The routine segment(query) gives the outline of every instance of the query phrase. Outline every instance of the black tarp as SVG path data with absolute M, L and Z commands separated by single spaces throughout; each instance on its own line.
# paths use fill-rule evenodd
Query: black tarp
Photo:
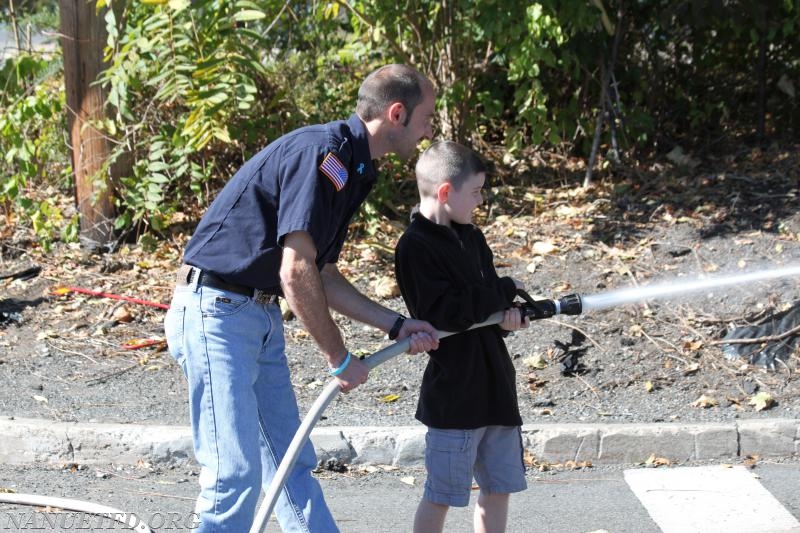
M 797 353 L 800 342 L 800 327 L 800 301 L 785 311 L 770 316 L 759 323 L 733 329 L 727 333 L 723 340 L 764 339 L 760 342 L 723 344 L 723 352 L 727 358 L 732 359 L 744 358 L 750 364 L 774 370 L 778 361 L 788 363 L 793 354 Z

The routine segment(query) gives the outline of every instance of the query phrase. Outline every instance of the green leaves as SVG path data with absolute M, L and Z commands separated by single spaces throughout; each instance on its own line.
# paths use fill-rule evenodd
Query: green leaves
M 108 119 L 97 125 L 115 149 L 110 162 L 132 160 L 134 170 L 116 182 L 120 229 L 161 227 L 177 209 L 201 208 L 244 159 L 278 136 L 298 126 L 348 116 L 353 110 L 358 86 L 368 72 L 387 62 L 410 62 L 434 80 L 437 87 L 437 136 L 519 152 L 534 146 L 555 147 L 558 151 L 585 155 L 595 127 L 600 90 L 601 63 L 610 64 L 610 28 L 624 30 L 614 72 L 613 107 L 620 148 L 646 148 L 664 136 L 672 140 L 687 136 L 704 140 L 729 135 L 736 124 L 747 126 L 754 121 L 759 47 L 767 51 L 761 75 L 766 89 L 766 127 L 776 133 L 796 132 L 797 105 L 781 88 L 798 79 L 799 40 L 793 38 L 800 20 L 796 1 L 722 3 L 719 10 L 692 9 L 705 4 L 660 1 L 627 3 L 621 20 L 618 3 L 607 0 L 541 0 L 532 3 L 498 0 L 407 1 L 367 0 L 300 3 L 281 0 L 98 0 L 108 34 L 105 56 L 108 67 L 98 82 L 106 90 Z M 38 205 L 33 190 L 43 182 L 65 186 L 69 158 L 63 135 L 65 114 L 59 60 L 24 54 L 0 66 L 0 171 L 0 199 L 27 214 Z M 387 212 L 398 187 L 385 174 L 406 174 L 409 169 L 393 162 L 382 165 L 384 174 L 364 213 L 373 219 Z M 606 127 L 602 143 L 611 139 Z
M 121 177 L 118 204 L 121 215 L 116 225 L 121 230 L 140 223 L 159 229 L 182 200 L 198 194 L 213 177 L 224 179 L 229 171 L 228 158 L 239 157 L 245 148 L 231 131 L 258 127 L 257 120 L 271 100 L 257 98 L 268 84 L 261 55 L 266 41 L 262 24 L 278 22 L 284 6 L 283 2 L 268 0 L 195 0 L 171 0 L 167 2 L 127 3 L 121 18 L 125 25 L 116 30 L 117 20 L 111 13 L 106 18 L 110 36 L 106 56 L 110 63 L 100 82 L 108 89 L 108 102 L 115 111 L 115 124 L 106 124 L 105 132 L 117 140 L 114 158 L 129 157 L 134 161 L 133 175 Z M 259 129 L 243 138 L 262 136 L 270 132 Z
M 0 152 L 3 156 L 0 160 L 0 205 L 14 209 L 23 221 L 31 225 L 44 248 L 48 249 L 58 234 L 64 220 L 61 209 L 53 195 L 46 192 L 60 185 L 58 178 L 62 170 L 69 165 L 64 139 L 65 124 L 62 118 L 64 95 L 58 80 L 60 73 L 60 62 L 49 61 L 33 54 L 24 54 L 5 59 L 0 70 L 0 84 L 4 89 L 0 94 Z
M 260 20 L 266 17 L 265 13 L 259 10 L 248 9 L 236 12 L 233 17 L 235 21 L 240 22 L 244 22 L 251 21 Z

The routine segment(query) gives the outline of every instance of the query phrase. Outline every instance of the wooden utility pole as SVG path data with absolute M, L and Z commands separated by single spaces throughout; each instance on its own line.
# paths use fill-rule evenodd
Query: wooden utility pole
M 95 248 L 107 246 L 114 240 L 113 232 L 114 208 L 112 200 L 113 192 L 107 161 L 111 148 L 108 139 L 92 125 L 105 117 L 104 109 L 105 95 L 101 87 L 94 83 L 104 68 L 103 51 L 107 36 L 102 12 L 97 13 L 95 0 L 59 0 L 61 37 L 63 56 L 69 137 L 71 142 L 73 167 L 75 179 L 75 198 L 80 217 L 80 237 L 83 244 Z

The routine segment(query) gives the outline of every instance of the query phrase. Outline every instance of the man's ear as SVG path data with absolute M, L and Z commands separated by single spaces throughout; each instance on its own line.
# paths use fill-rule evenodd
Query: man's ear
M 436 189 L 436 196 L 439 203 L 443 204 L 447 202 L 452 186 L 448 181 L 439 185 Z
M 389 119 L 392 123 L 400 124 L 404 124 L 406 119 L 406 113 L 407 111 L 404 105 L 400 102 L 393 102 L 387 109 L 387 115 Z

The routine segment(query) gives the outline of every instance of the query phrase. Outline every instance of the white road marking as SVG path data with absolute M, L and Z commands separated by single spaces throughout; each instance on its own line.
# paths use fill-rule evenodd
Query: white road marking
M 729 468 L 721 466 L 662 468 L 625 470 L 624 476 L 627 483 L 645 507 L 652 518 L 664 533 L 800 533 L 800 522 L 793 516 L 758 482 L 753 471 L 740 466 Z

